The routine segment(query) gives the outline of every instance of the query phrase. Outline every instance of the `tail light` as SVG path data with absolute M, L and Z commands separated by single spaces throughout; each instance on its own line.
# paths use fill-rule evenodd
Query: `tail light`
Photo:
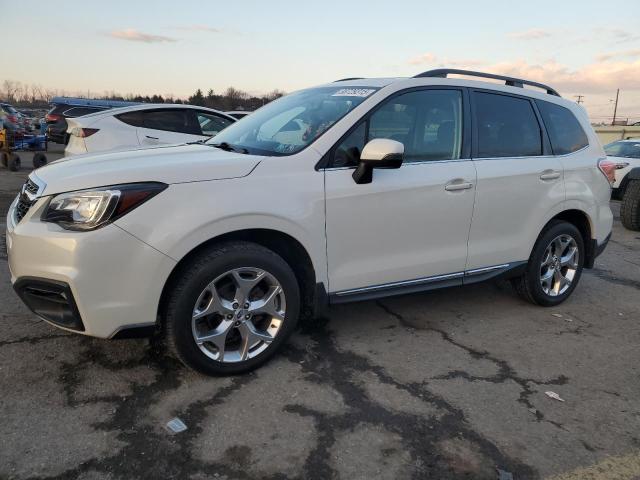
M 603 173 L 612 186 L 615 182 L 615 171 L 617 167 L 616 163 L 606 158 L 598 160 L 598 166 L 599 170 Z
M 7 116 L 7 120 L 8 118 L 9 122 L 16 123 L 18 123 L 17 118 L 15 115 L 10 115 L 12 114 L 8 115 Z
M 54 123 L 60 120 L 61 116 L 57 114 L 47 114 L 45 117 L 45 121 L 48 123 Z
M 88 137 L 94 134 L 99 131 L 99 129 L 89 128 L 84 128 L 76 127 L 72 129 L 71 134 L 77 137 L 84 138 Z

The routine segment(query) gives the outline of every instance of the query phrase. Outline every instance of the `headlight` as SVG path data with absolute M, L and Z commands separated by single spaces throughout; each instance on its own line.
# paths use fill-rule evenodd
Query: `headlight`
M 55 223 L 68 230 L 93 230 L 115 220 L 143 203 L 165 189 L 167 185 L 160 183 L 138 183 L 132 184 L 120 185 L 77 191 L 56 195 L 51 198 L 41 217 L 42 221 Z

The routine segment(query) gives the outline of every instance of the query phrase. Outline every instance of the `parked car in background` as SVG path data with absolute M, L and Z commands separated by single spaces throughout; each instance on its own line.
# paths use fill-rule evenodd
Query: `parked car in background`
M 621 200 L 620 216 L 622 224 L 628 229 L 636 231 L 640 231 L 640 138 L 636 139 L 631 139 L 615 141 L 604 146 L 604 149 L 609 159 L 615 163 L 615 182 L 613 185 L 612 197 Z
M 243 118 L 253 112 L 249 111 L 245 111 L 239 110 L 241 111 L 231 111 L 223 112 L 237 119 L 239 119 Z
M 349 79 L 302 90 L 272 102 L 203 143 L 88 156 L 57 162 L 32 172 L 7 216 L 8 260 L 14 288 L 25 303 L 43 319 L 67 330 L 108 339 L 162 332 L 172 353 L 194 369 L 210 374 L 235 374 L 255 368 L 272 356 L 294 330 L 299 316 L 312 317 L 322 306 L 473 283 L 496 278 L 510 278 L 517 292 L 527 301 L 543 306 L 557 306 L 576 289 L 584 267 L 589 269 L 610 240 L 613 218 L 609 204 L 615 166 L 605 155 L 584 109 L 546 85 L 504 76 L 439 69 L 407 79 Z M 502 84 L 446 77 L 461 74 L 501 80 Z M 144 109 L 131 116 L 140 124 Z
M 131 107 L 119 108 L 67 120 L 70 139 L 65 150 L 65 156 L 108 151 L 150 147 L 159 145 L 184 143 L 205 140 L 214 136 L 231 124 L 235 122 L 235 118 L 218 111 L 202 107 L 178 104 L 145 104 Z
M 139 103 L 133 102 L 106 100 L 99 100 L 68 97 L 54 97 L 51 102 L 53 106 L 45 117 L 48 126 L 47 131 L 49 140 L 56 143 L 67 144 L 69 139 L 67 132 L 68 129 L 67 118 L 73 118 L 114 108 L 136 105 Z
M 15 135 L 19 136 L 25 133 L 24 125 L 20 115 L 18 111 L 11 105 L 6 103 L 0 103 L 0 109 L 4 114 L 4 128 L 10 131 Z

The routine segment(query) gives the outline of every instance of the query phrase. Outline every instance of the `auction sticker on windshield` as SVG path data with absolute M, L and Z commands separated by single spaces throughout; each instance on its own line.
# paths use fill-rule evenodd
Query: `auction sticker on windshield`
M 362 97 L 367 97 L 371 94 L 376 91 L 376 89 L 356 88 L 343 88 L 334 93 L 332 96 L 336 97 L 337 96 Z

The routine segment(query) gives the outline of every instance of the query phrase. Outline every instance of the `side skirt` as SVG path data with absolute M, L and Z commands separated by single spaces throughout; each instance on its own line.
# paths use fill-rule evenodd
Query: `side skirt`
M 407 294 L 476 283 L 491 280 L 511 278 L 522 274 L 526 270 L 527 260 L 467 271 L 397 282 L 341 291 L 329 294 L 329 304 L 337 304 L 368 300 L 391 296 Z

